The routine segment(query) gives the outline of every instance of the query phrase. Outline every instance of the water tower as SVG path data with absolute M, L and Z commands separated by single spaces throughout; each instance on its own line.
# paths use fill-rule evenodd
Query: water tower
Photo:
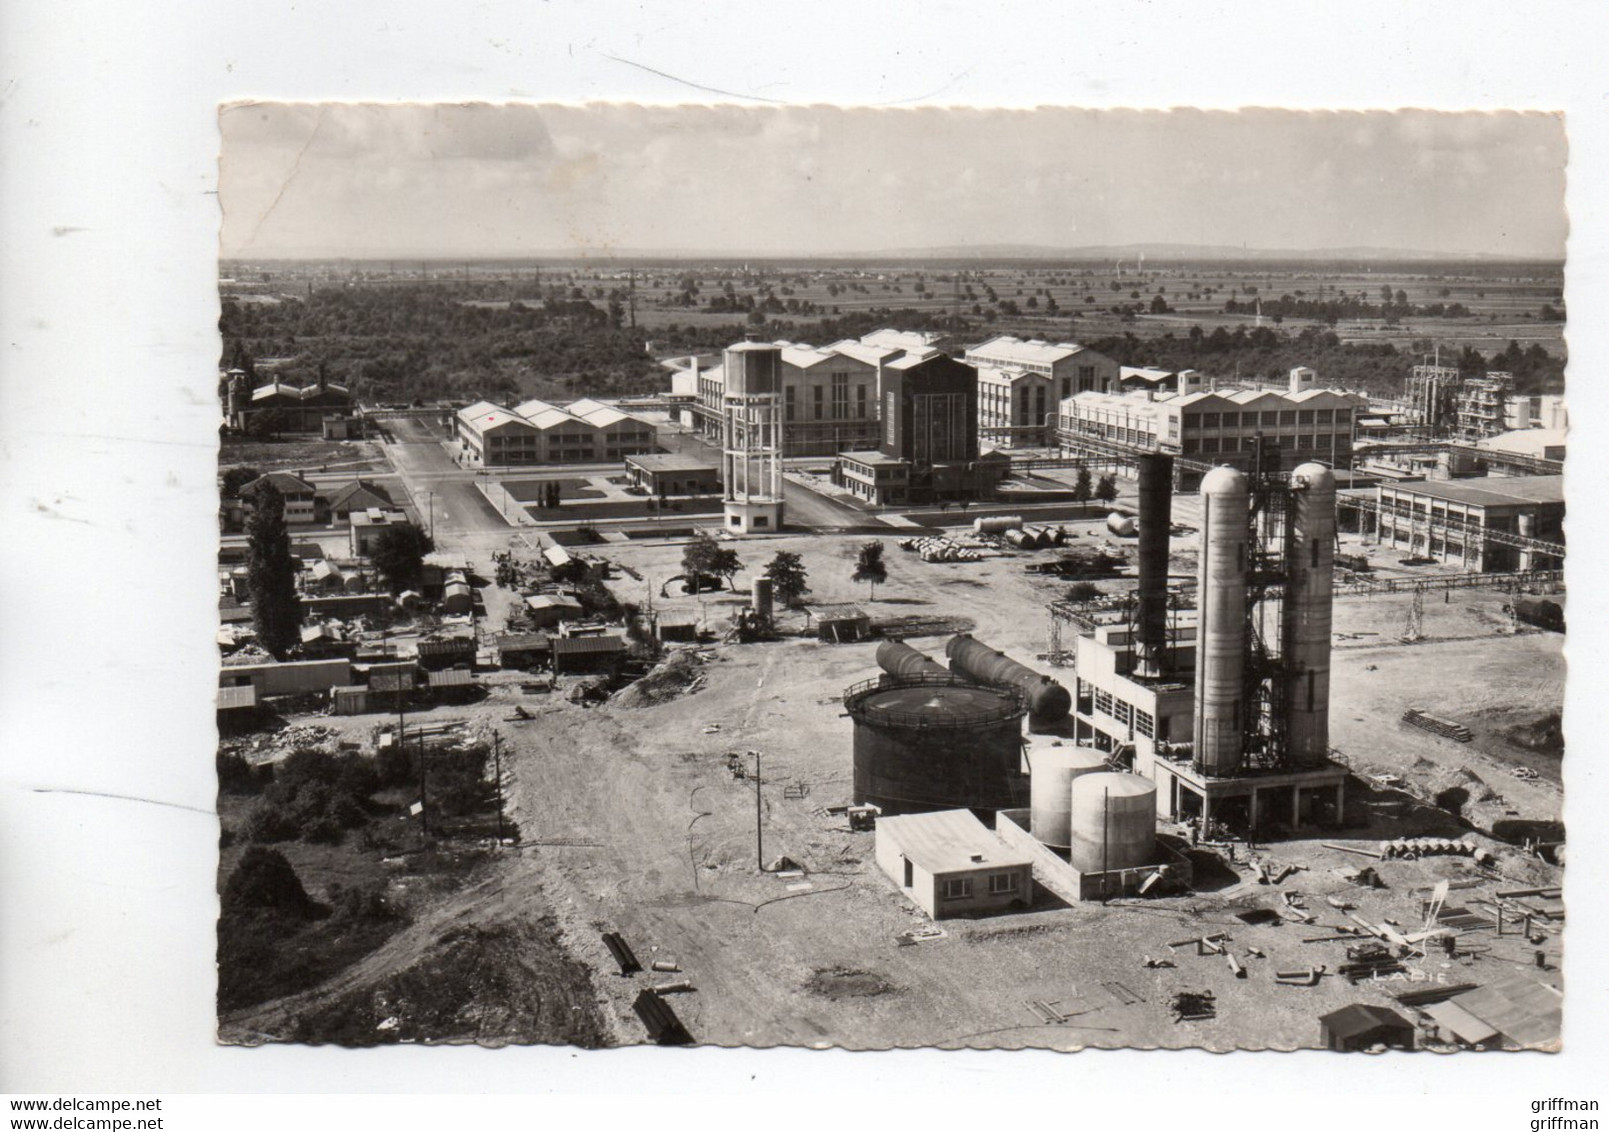
M 743 534 L 780 529 L 783 518 L 781 379 L 781 347 L 748 340 L 727 349 L 724 354 L 723 459 L 726 530 Z

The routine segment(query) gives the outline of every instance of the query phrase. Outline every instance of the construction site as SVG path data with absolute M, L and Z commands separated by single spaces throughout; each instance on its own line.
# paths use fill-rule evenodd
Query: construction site
M 372 873 L 410 912 L 379 949 L 324 984 L 222 1013 L 223 1037 L 248 1042 L 316 1036 L 307 1019 L 340 1019 L 336 1040 L 541 1040 L 845 1047 L 1555 1048 L 1560 1033 L 1563 833 L 1560 812 L 1562 629 L 1519 613 L 1558 600 L 1558 574 L 1476 577 L 1387 562 L 1368 535 L 1337 533 L 1334 476 L 1320 464 L 1278 472 L 1207 469 L 1199 493 L 1175 496 L 1170 456 L 1133 457 L 1113 514 L 1024 532 L 1019 519 L 989 516 L 901 545 L 872 591 L 853 577 L 864 535 L 786 532 L 734 543 L 742 562 L 733 586 L 684 593 L 684 538 L 624 540 L 590 555 L 513 537 L 479 592 L 472 696 L 455 702 L 394 689 L 352 717 L 303 701 L 326 750 L 493 745 L 496 799 L 452 841 L 424 777 Z M 615 599 L 614 628 L 575 609 L 544 633 L 527 620 L 580 564 L 592 590 Z M 574 1006 L 579 1032 L 496 1005 L 499 986 L 534 982 Z M 761 556 L 797 554 L 809 592 L 791 606 L 775 601 Z M 565 640 L 627 640 L 587 665 L 567 668 L 557 649 Z M 464 950 L 467 924 L 495 957 L 441 966 L 442 949 Z M 410 1018 L 414 997 L 452 1001 L 452 1024 Z M 508 944 L 536 926 L 552 972 Z M 1065 562 L 1102 563 L 1099 583 L 1068 586 Z M 250 761 L 274 759 L 274 731 L 238 742 Z M 742 502 L 746 519 L 781 507 L 760 494 Z M 461 881 L 443 881 L 443 857 L 466 859 Z

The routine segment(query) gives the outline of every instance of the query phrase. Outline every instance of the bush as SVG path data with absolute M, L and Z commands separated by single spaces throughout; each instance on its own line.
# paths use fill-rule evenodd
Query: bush
M 271 802 L 263 801 L 252 811 L 243 824 L 240 835 L 243 839 L 254 844 L 271 843 L 296 839 L 299 831 L 297 824 L 286 809 Z
M 308 895 L 289 861 L 279 851 L 254 846 L 244 853 L 225 883 L 221 901 L 224 914 L 242 914 L 260 911 L 268 911 L 299 919 L 312 919 L 319 908 Z

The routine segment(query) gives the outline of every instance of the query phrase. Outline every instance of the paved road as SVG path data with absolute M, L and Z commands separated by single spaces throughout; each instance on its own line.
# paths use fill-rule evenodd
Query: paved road
M 440 443 L 439 437 L 422 421 L 406 419 L 389 422 L 394 439 L 384 447 L 393 467 L 406 486 L 423 521 L 433 525 L 438 546 L 457 544 L 463 536 L 510 533 L 510 524 L 486 499 L 477 488 L 477 477 L 454 463 Z
M 784 480 L 785 526 L 793 528 L 829 529 L 879 524 L 878 518 L 873 514 L 860 511 L 789 481 Z M 722 456 L 720 448 L 691 433 L 683 433 L 673 443 L 663 432 L 659 440 L 668 448 L 706 459 L 719 466 Z

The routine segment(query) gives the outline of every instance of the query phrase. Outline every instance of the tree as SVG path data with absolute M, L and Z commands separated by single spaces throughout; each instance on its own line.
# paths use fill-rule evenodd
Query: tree
M 786 606 L 794 606 L 809 589 L 806 583 L 807 575 L 800 554 L 780 550 L 765 569 L 765 576 L 771 580 L 775 596 Z
M 858 553 L 855 570 L 852 576 L 852 581 L 870 583 L 870 600 L 875 600 L 875 586 L 887 581 L 887 569 L 883 559 L 884 545 L 881 541 L 875 540 L 862 544 Z
M 259 470 L 248 467 L 233 467 L 222 473 L 221 491 L 223 498 L 228 499 L 237 498 L 245 485 L 259 478 L 262 474 Z
M 1094 492 L 1095 498 L 1102 502 L 1109 503 L 1116 500 L 1118 491 L 1114 476 L 1108 475 L 1100 478 Z
M 283 409 L 268 408 L 250 412 L 247 416 L 245 428 L 248 434 L 254 437 L 265 438 L 277 438 L 279 434 L 287 428 L 290 423 L 289 417 Z
M 700 534 L 686 545 L 682 562 L 683 572 L 696 582 L 703 577 L 724 577 L 731 589 L 733 576 L 743 567 L 735 550 L 724 547 L 708 534 Z
M 247 522 L 248 546 L 247 570 L 254 624 L 259 644 L 278 660 L 283 660 L 290 649 L 300 642 L 300 607 L 290 549 L 289 534 L 285 523 L 283 495 L 271 484 L 263 484 L 252 493 L 253 508 Z
M 372 563 L 393 593 L 416 587 L 420 581 L 424 557 L 433 547 L 432 541 L 426 532 L 411 524 L 384 528 L 376 537 L 369 556 Z
M 1093 498 L 1092 476 L 1087 466 L 1080 464 L 1073 489 L 1073 501 L 1078 502 L 1087 502 Z

